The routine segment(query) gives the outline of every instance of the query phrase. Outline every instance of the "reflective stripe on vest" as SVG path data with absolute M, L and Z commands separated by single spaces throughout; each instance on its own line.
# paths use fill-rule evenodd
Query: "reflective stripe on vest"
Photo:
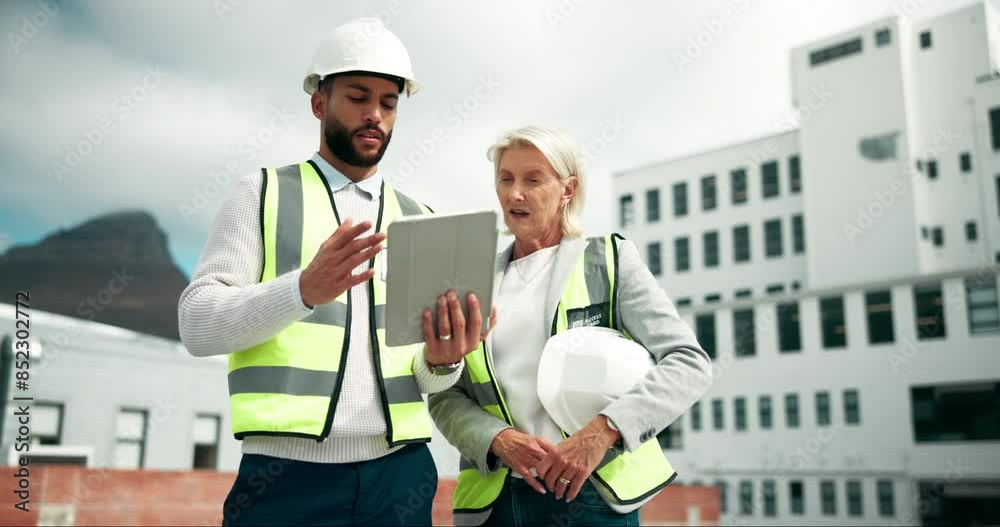
M 342 380 L 337 373 L 343 371 L 351 324 L 349 291 L 331 302 L 315 308 L 312 313 L 261 344 L 229 355 L 229 381 L 233 432 L 237 439 L 254 434 L 285 435 L 322 439 L 329 434 Z M 309 162 L 263 171 L 261 219 L 264 253 L 264 262 L 260 281 L 265 282 L 309 265 L 322 243 L 339 227 L 340 219 L 325 179 L 314 164 Z M 412 360 L 422 345 L 391 347 L 385 345 L 384 318 L 386 289 L 380 272 L 369 283 L 369 312 L 372 343 L 389 445 L 430 441 L 432 423 L 412 372 Z M 391 222 L 404 215 L 430 213 L 429 209 L 383 183 L 377 229 L 384 233 Z M 375 269 L 381 269 L 381 259 L 387 255 L 387 247 L 372 262 Z
M 617 258 L 616 235 L 590 238 L 583 255 L 577 262 L 563 291 L 551 330 L 552 336 L 573 327 L 592 326 L 615 328 L 628 335 L 621 326 L 616 306 Z M 671 481 L 677 475 L 654 437 L 629 454 L 614 446 L 609 450 L 594 472 L 596 483 L 601 486 L 621 504 L 637 503 L 656 493 Z M 470 461 L 463 459 L 460 464 L 458 483 L 454 496 L 456 524 L 477 524 L 486 519 L 491 505 L 497 498 L 505 485 L 509 470 L 506 466 L 484 478 Z M 493 373 L 488 353 L 481 347 L 466 357 L 468 376 L 462 379 L 464 385 L 483 409 L 513 425 Z

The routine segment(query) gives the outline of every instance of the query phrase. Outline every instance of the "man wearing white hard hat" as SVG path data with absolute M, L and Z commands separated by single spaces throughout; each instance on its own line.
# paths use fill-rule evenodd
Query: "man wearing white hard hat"
M 438 328 L 432 328 L 430 312 L 425 312 L 425 344 L 390 348 L 385 341 L 386 274 L 380 273 L 387 248 L 386 229 L 395 218 L 431 213 L 429 208 L 391 187 L 377 167 L 391 139 L 401 92 L 412 96 L 418 89 L 405 45 L 376 19 L 368 17 L 337 27 L 319 46 L 303 82 L 314 115 L 320 122 L 319 150 L 307 161 L 261 171 L 245 178 L 220 211 L 193 278 L 179 302 L 180 333 L 184 343 L 193 356 L 227 355 L 233 433 L 243 446 L 238 476 L 223 506 L 223 525 L 357 525 L 429 525 L 438 472 L 426 444 L 431 439 L 431 420 L 421 394 L 442 391 L 455 383 L 464 368 L 464 356 L 479 345 L 481 323 L 477 299 L 470 294 L 468 325 L 454 291 L 438 297 Z

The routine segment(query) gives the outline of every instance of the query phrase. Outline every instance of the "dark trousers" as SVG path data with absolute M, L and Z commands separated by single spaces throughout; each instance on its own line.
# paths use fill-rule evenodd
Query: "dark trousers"
M 252 454 L 243 455 L 236 480 L 223 505 L 223 526 L 266 525 L 430 525 L 432 507 L 438 481 L 436 467 L 426 444 L 412 444 L 384 457 L 369 461 L 344 464 L 312 463 Z
M 612 510 L 603 500 L 596 489 L 589 481 L 584 484 L 580 492 L 573 502 L 568 503 L 564 500 L 557 500 L 553 493 L 540 494 L 519 478 L 511 477 L 497 500 L 485 525 L 522 527 L 531 526 L 575 527 L 592 526 L 639 526 L 639 509 L 623 515 Z

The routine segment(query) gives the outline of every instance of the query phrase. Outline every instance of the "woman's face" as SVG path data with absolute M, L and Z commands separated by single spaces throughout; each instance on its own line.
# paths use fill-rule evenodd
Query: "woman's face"
M 536 240 L 552 236 L 561 239 L 562 223 L 562 207 L 566 206 L 575 192 L 576 178 L 570 178 L 568 182 L 564 183 L 541 152 L 532 146 L 508 149 L 502 154 L 495 183 L 498 199 L 503 210 L 505 222 L 514 236 L 521 239 Z

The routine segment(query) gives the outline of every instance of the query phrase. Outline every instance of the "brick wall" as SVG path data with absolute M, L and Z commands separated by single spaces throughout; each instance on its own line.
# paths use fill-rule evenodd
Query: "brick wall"
M 41 523 L 60 525 L 220 525 L 222 516 L 222 504 L 235 477 L 235 473 L 207 471 L 125 471 L 64 466 L 38 466 L 30 467 L 30 512 L 26 513 L 14 508 L 17 498 L 10 490 L 0 491 L 0 525 L 34 526 Z M 696 520 L 700 524 L 717 524 L 719 516 L 719 495 L 715 488 L 670 486 L 643 508 L 642 517 L 643 525 L 687 525 L 689 520 Z M 440 525 L 451 525 L 451 497 L 455 484 L 454 480 L 441 480 L 434 504 L 434 523 Z M 18 483 L 10 476 L 18 469 L 9 466 L 3 468 L 9 488 Z

